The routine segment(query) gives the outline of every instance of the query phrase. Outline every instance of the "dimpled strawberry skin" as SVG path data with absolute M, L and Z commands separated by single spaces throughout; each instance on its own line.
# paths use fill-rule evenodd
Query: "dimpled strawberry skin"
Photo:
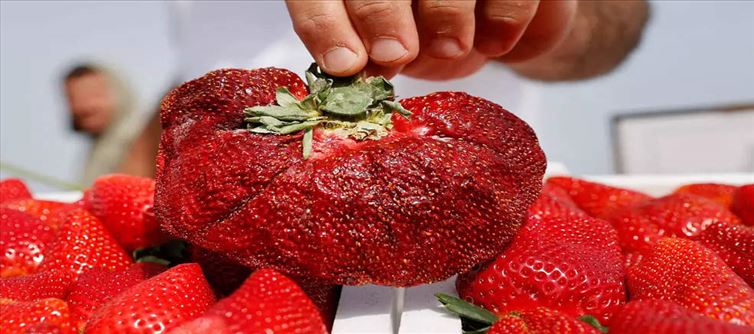
M 7 208 L 0 208 L 0 277 L 4 277 L 30 274 L 35 272 L 44 259 L 44 253 L 48 245 L 55 237 L 54 231 L 38 218 L 19 211 Z
M 524 226 L 511 245 L 494 260 L 458 277 L 456 284 L 459 295 L 464 299 L 498 314 L 539 306 L 546 306 L 576 317 L 588 314 L 596 317 L 602 322 L 608 321 L 611 316 L 626 300 L 622 259 L 615 232 L 607 222 L 591 217 L 552 217 L 540 218 L 532 217 Z
M 676 303 L 660 300 L 630 301 L 615 316 L 609 326 L 609 333 L 616 334 L 650 333 L 659 334 L 675 334 L 679 333 L 690 334 L 752 334 L 752 328 L 711 319 L 686 309 Z
M 0 299 L 7 299 L 21 301 L 29 301 L 44 298 L 56 298 L 63 299 L 67 295 L 71 285 L 75 280 L 75 276 L 67 271 L 51 270 L 50 271 L 38 272 L 33 274 L 13 277 L 6 277 L 0 278 Z
M 385 138 L 356 142 L 320 129 L 314 131 L 313 152 L 307 160 L 302 159 L 302 134 L 270 135 L 249 133 L 243 124 L 243 108 L 275 103 L 275 88 L 285 86 L 299 99 L 308 93 L 302 81 L 288 70 L 268 69 L 251 70 L 217 70 L 177 88 L 163 100 L 161 115 L 163 132 L 158 160 L 155 209 L 162 226 L 174 235 L 211 250 L 224 252 L 250 267 L 272 267 L 297 277 L 310 276 L 336 284 L 378 284 L 406 286 L 442 280 L 494 255 L 510 241 L 522 223 L 527 209 L 538 196 L 546 162 L 533 131 L 522 121 L 493 103 L 461 93 L 439 93 L 400 101 L 413 114 L 409 121 L 394 113 L 394 129 Z
M 70 318 L 70 313 L 67 305 L 64 300 L 53 298 L 47 298 L 33 301 L 19 302 L 10 302 L 6 300 L 0 300 L 0 327 L 2 334 L 28 334 L 35 333 L 74 334 L 76 332 Z
M 754 227 L 741 224 L 727 224 L 720 222 L 714 222 L 703 231 L 698 239 L 701 244 L 717 253 L 720 258 L 737 274 L 747 282 L 750 286 L 754 287 Z
M 215 301 L 211 288 L 204 278 L 201 269 L 197 264 L 190 263 L 180 265 L 129 288 L 108 302 L 93 314 L 85 330 L 86 334 L 107 333 L 135 334 L 164 333 L 184 322 L 194 319 L 206 311 Z
M 21 199 L 25 199 L 32 198 L 32 195 L 27 187 L 22 180 L 11 178 L 0 180 L 0 203 L 7 201 Z
M 674 302 L 692 311 L 705 315 L 710 318 L 750 326 L 754 325 L 754 290 L 750 287 L 737 275 L 712 251 L 693 241 L 679 238 L 664 238 L 657 243 L 649 254 L 638 264 L 627 269 L 627 284 L 632 300 L 660 299 Z
M 562 333 L 575 334 L 599 334 L 600 332 L 590 325 L 578 319 L 568 316 L 563 313 L 544 307 L 538 307 L 522 311 L 518 311 L 502 316 L 490 329 L 486 334 L 558 334 Z

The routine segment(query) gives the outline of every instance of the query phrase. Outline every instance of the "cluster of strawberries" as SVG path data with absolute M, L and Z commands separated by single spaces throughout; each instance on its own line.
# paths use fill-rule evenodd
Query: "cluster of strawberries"
M 15 179 L 0 180 L 0 331 L 5 334 L 26 333 L 283 333 L 326 333 L 338 297 L 335 287 L 294 280 L 270 269 L 253 270 L 235 264 L 214 253 L 194 247 L 182 250 L 161 231 L 152 211 L 155 183 L 151 179 L 120 175 L 110 175 L 98 179 L 79 201 L 73 204 L 34 199 L 22 181 Z M 168 263 L 154 254 L 182 253 L 168 258 L 181 259 Z
M 495 333 L 596 333 L 607 330 L 611 333 L 754 333 L 754 197 L 754 184 L 737 187 L 719 184 L 692 184 L 681 187 L 671 194 L 656 198 L 634 191 L 568 177 L 552 177 L 546 183 L 540 197 L 529 210 L 527 221 L 510 245 L 494 259 L 458 277 L 456 284 L 460 299 L 445 295 L 437 295 L 447 308 L 461 316 L 468 331 Z

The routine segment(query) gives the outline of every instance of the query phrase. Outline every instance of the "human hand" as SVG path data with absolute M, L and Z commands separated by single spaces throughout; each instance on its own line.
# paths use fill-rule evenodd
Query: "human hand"
M 577 7 L 577 0 L 414 0 L 335 0 L 317 1 L 287 0 L 287 5 L 296 32 L 321 68 L 330 75 L 349 76 L 364 70 L 371 74 L 379 74 L 389 77 L 402 73 L 420 78 L 440 80 L 465 76 L 477 71 L 485 62 L 494 59 L 510 62 L 524 62 L 545 54 L 554 49 L 571 32 Z

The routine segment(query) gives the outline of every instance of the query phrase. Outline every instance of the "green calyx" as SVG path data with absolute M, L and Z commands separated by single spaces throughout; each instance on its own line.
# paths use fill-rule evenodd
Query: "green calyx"
M 331 77 L 320 71 L 316 64 L 312 64 L 305 75 L 311 93 L 300 101 L 285 87 L 278 88 L 276 92 L 276 105 L 249 107 L 244 110 L 246 123 L 249 130 L 254 133 L 283 135 L 304 131 L 303 157 L 307 158 L 311 152 L 312 142 L 312 132 L 315 127 L 320 127 L 334 131 L 356 140 L 379 139 L 387 135 L 392 127 L 391 117 L 395 111 L 407 118 L 411 113 L 396 102 L 392 84 L 381 76 L 365 78 L 361 76 L 342 78 Z

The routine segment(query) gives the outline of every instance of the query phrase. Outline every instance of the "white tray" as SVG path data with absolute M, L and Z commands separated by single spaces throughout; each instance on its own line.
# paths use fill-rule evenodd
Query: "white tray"
M 435 293 L 455 294 L 454 278 L 442 282 L 403 289 L 370 285 L 364 286 L 347 286 L 343 288 L 332 332 L 334 334 L 355 334 L 364 333 L 387 334 L 418 334 L 422 333 L 443 334 L 461 334 L 461 324 L 459 319 L 445 312 L 434 296 Z M 740 174 L 650 175 L 619 175 L 585 176 L 586 179 L 615 186 L 637 190 L 656 196 L 667 194 L 679 186 L 690 183 L 709 182 L 723 183 L 735 185 L 754 183 L 754 173 Z M 38 198 L 71 202 L 79 199 L 82 194 L 75 192 L 38 194 Z M 567 171 L 560 165 L 554 164 L 548 171 L 548 175 L 566 175 Z

